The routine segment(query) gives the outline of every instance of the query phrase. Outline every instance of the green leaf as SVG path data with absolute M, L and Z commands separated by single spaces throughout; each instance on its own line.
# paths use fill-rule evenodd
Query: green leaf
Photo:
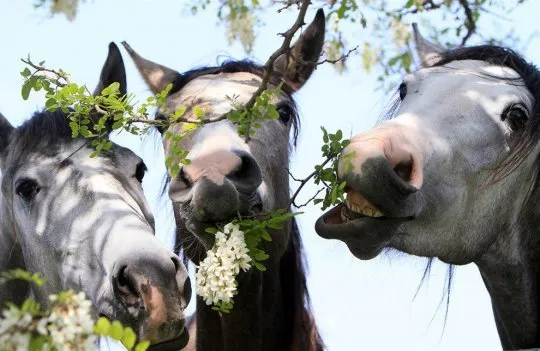
M 267 231 L 263 231 L 261 234 L 261 238 L 264 240 L 269 242 L 272 241 L 272 237 L 270 235 Z
M 193 109 L 193 112 L 195 116 L 199 119 L 203 118 L 205 116 L 205 112 L 200 108 L 197 106 L 196 105 Z
M 149 347 L 151 342 L 146 340 L 139 343 L 138 343 L 134 350 L 135 351 L 146 351 Z
M 123 121 L 119 120 L 114 123 L 113 122 L 112 129 L 115 130 L 122 128 L 124 124 Z
M 137 338 L 135 333 L 131 327 L 126 327 L 124 331 L 124 334 L 121 341 L 124 346 L 129 350 L 131 350 L 135 344 Z
M 214 227 L 209 227 L 205 229 L 205 232 L 212 234 L 216 234 L 218 231 L 218 229 Z
M 24 82 L 21 90 L 21 94 L 24 101 L 28 100 L 32 86 L 30 82 L 28 80 Z
M 114 95 L 119 93 L 120 84 L 117 82 L 113 82 L 115 83 L 112 83 L 107 87 L 102 90 L 101 95 L 106 96 Z
M 26 67 L 21 73 L 21 76 L 25 78 L 29 77 L 31 74 L 31 70 L 30 72 L 29 68 Z
M 262 261 L 268 259 L 269 257 L 269 255 L 264 252 L 262 250 L 254 254 L 253 258 L 258 261 Z
M 48 338 L 42 335 L 35 336 L 33 335 L 30 340 L 29 346 L 29 350 L 32 351 L 42 351 L 44 348 L 45 342 L 46 344 Z
M 251 262 L 254 267 L 260 271 L 266 271 L 266 267 L 262 264 L 256 261 L 253 261 Z
M 119 321 L 115 320 L 116 321 L 113 321 L 110 329 L 109 330 L 108 336 L 114 339 L 119 341 L 122 339 L 124 332 L 123 326 L 122 325 Z
M 98 335 L 108 335 L 111 327 L 111 323 L 108 319 L 104 317 L 100 317 L 95 324 L 94 329 L 94 333 Z

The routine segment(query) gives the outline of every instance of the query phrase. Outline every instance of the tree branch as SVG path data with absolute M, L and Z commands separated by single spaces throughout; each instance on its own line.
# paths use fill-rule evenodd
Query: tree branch
M 336 59 L 335 60 L 325 59 L 314 64 L 319 65 L 326 63 L 336 64 L 337 63 L 345 60 L 349 57 L 351 53 L 355 52 L 358 48 L 359 47 L 358 45 L 352 49 L 350 49 L 347 53 Z
M 476 23 L 474 20 L 474 16 L 472 11 L 469 5 L 468 0 L 459 0 L 460 5 L 463 7 L 465 14 L 466 18 L 464 24 L 467 29 L 467 32 L 461 43 L 461 46 L 464 46 L 470 37 L 475 33 L 476 29 Z
M 314 177 L 318 172 L 319 171 L 315 170 L 305 178 L 301 180 L 298 180 L 294 178 L 292 178 L 301 183 L 291 198 L 287 207 L 290 208 L 291 205 L 294 205 L 295 200 L 298 195 L 302 189 L 307 183 L 310 179 Z M 320 165 L 321 169 L 323 167 L 335 157 L 329 157 Z
M 298 5 L 297 6 L 301 3 L 301 0 L 288 0 L 284 1 L 274 1 L 277 3 L 282 3 L 283 5 L 284 6 L 277 10 L 278 13 L 280 13 L 285 10 L 289 8 L 294 5 Z
M 312 1 L 308 0 L 301 0 L 300 9 L 295 23 L 286 32 L 281 34 L 284 38 L 283 42 L 280 48 L 271 55 L 263 67 L 263 74 L 261 84 L 244 106 L 244 108 L 248 110 L 254 106 L 257 98 L 267 89 L 272 75 L 274 62 L 283 54 L 287 54 L 290 49 L 291 42 L 295 34 L 305 23 L 304 21 L 307 10 Z M 249 141 L 249 127 L 248 125 L 246 136 L 246 142 Z
M 34 64 L 30 59 L 30 57 L 26 58 L 28 59 L 21 59 L 22 62 L 30 66 L 36 70 L 32 75 L 34 75 L 39 72 L 45 72 L 50 73 L 56 76 L 56 84 L 60 87 L 64 87 L 70 84 L 72 84 L 71 83 L 65 72 L 61 71 L 57 71 L 53 69 L 49 69 L 44 67 L 43 66 Z M 60 82 L 60 79 L 64 79 L 65 83 Z
M 308 200 L 302 204 L 298 205 L 294 202 L 291 205 L 298 209 L 306 206 L 316 198 L 325 188 L 320 188 L 316 193 L 315 195 L 314 195 Z

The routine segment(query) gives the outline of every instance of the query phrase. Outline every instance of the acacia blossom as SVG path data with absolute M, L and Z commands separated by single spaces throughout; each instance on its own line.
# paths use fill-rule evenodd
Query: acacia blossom
M 205 259 L 201 262 L 196 275 L 196 289 L 197 295 L 201 296 L 205 301 L 207 305 L 223 303 L 230 303 L 232 298 L 237 292 L 237 285 L 236 278 L 240 270 L 247 271 L 250 267 L 251 257 L 248 255 L 249 251 L 245 242 L 244 232 L 240 230 L 238 225 L 230 223 L 224 226 L 223 232 L 218 231 L 215 236 L 215 243 L 212 249 L 208 251 Z
M 53 295 L 49 297 L 51 307 L 50 314 L 43 316 L 34 316 L 30 313 L 21 311 L 18 307 L 11 305 L 5 309 L 0 320 L 0 351 L 28 350 L 32 340 L 43 340 L 41 349 L 61 351 L 68 350 L 78 351 L 95 350 L 97 337 L 93 334 L 93 327 L 94 323 L 91 313 L 91 302 L 86 300 L 84 292 L 76 294 L 69 292 L 61 295 Z

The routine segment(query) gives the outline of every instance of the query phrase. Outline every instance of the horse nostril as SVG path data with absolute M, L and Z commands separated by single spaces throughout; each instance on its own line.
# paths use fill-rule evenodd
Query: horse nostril
M 178 177 L 185 185 L 187 189 L 188 188 L 190 187 L 194 184 L 186 173 L 184 167 L 181 167 Z
M 242 179 L 250 176 L 250 172 L 253 166 L 253 162 L 251 158 L 251 157 L 241 154 L 240 157 L 240 162 L 238 167 L 230 172 L 227 176 L 227 177 L 232 178 Z
M 180 263 L 178 258 L 173 256 L 172 255 L 171 259 L 174 265 L 175 271 L 175 272 L 179 272 L 178 271 L 180 267 Z
M 183 291 L 186 307 L 189 303 L 191 298 L 192 292 L 191 282 L 189 277 L 187 277 L 184 284 Z
M 240 157 L 240 164 L 238 168 L 228 174 L 227 178 L 235 183 L 235 185 L 239 191 L 246 193 L 252 192 L 261 184 L 262 180 L 262 175 L 261 170 L 258 164 L 253 156 L 246 152 L 242 151 L 234 151 L 235 154 Z
M 137 295 L 136 289 L 134 285 L 134 283 L 130 278 L 126 271 L 127 267 L 128 266 L 122 266 L 118 271 L 114 279 L 115 285 L 119 292 L 126 295 Z
M 411 180 L 412 166 L 412 162 L 408 161 L 410 162 L 402 162 L 397 165 L 394 169 L 394 170 L 399 177 L 408 182 Z

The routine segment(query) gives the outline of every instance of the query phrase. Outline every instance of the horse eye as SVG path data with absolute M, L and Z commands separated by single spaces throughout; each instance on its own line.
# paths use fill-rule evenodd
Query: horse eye
M 16 186 L 16 192 L 19 197 L 26 202 L 29 202 L 33 200 L 35 196 L 39 193 L 40 189 L 39 185 L 35 180 L 26 178 L 19 180 Z
M 135 177 L 141 184 L 147 170 L 147 168 L 144 162 L 140 162 L 137 166 L 136 168 Z
M 288 124 L 291 118 L 292 112 L 293 114 L 292 108 L 288 105 L 282 105 L 277 108 L 277 110 L 279 114 L 279 118 L 282 123 L 286 125 Z
M 405 83 L 401 83 L 401 85 L 399 87 L 399 95 L 401 100 L 403 100 L 405 97 L 407 93 L 407 85 Z
M 523 107 L 517 106 L 513 106 L 508 109 L 502 114 L 501 119 L 507 122 L 512 130 L 516 131 L 520 130 L 524 128 L 528 120 L 528 115 L 526 111 Z

